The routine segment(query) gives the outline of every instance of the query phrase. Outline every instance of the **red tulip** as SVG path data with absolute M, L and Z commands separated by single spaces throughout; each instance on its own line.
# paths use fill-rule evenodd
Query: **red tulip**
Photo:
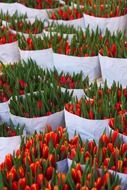
M 39 188 L 38 184 L 32 184 L 30 189 L 33 190 L 39 190 Z
M 39 174 L 37 177 L 37 182 L 35 183 L 37 183 L 40 188 L 44 180 L 44 175 L 43 174 Z
M 51 180 L 51 179 L 53 175 L 54 168 L 50 166 L 49 166 L 46 171 L 46 176 L 47 180 Z
M 22 188 L 22 190 L 24 190 L 26 185 L 26 178 L 21 178 L 20 180 L 19 178 L 18 184 L 18 188 Z

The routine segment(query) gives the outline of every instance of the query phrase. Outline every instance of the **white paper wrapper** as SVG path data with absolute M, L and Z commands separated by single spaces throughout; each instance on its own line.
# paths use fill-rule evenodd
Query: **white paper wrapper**
M 85 96 L 84 91 L 83 89 L 67 89 L 67 91 L 71 94 L 73 91 L 73 97 L 78 97 L 76 98 L 80 99 Z M 64 92 L 66 91 L 66 88 L 61 87 L 61 91 Z
M 17 3 L 0 3 L 0 13 L 1 11 L 5 14 L 8 12 L 11 17 L 17 10 Z
M 127 85 L 127 77 L 126 73 L 127 67 L 127 59 L 116 58 L 106 57 L 108 56 L 103 56 L 99 54 L 100 65 L 101 67 L 102 76 L 103 80 L 107 80 L 108 87 L 109 86 L 111 86 L 114 80 L 117 84 L 118 82 L 124 87 L 126 87 Z
M 16 42 L 4 44 L 2 45 L 0 45 L 0 61 L 1 61 L 6 64 L 13 63 L 15 63 L 19 61 L 20 60 L 20 56 L 18 48 L 18 43 L 16 40 Z
M 90 30 L 92 30 L 96 31 L 97 25 L 102 33 L 103 34 L 105 33 L 106 29 L 106 28 L 112 33 L 114 32 L 115 34 L 118 30 L 124 32 L 126 30 L 127 22 L 127 15 L 122 16 L 118 17 L 104 18 L 91 16 L 86 14 L 84 14 L 84 17 L 85 27 L 88 27 L 89 25 Z
M 0 119 L 2 122 L 9 123 L 10 117 L 9 111 L 8 100 L 7 102 L 1 103 L 0 104 Z
M 72 160 L 68 158 L 67 161 L 68 165 L 68 169 L 70 169 L 72 164 Z
M 80 73 L 82 71 L 84 77 L 85 79 L 88 75 L 90 80 L 93 80 L 99 77 L 100 77 L 101 74 L 99 60 L 98 56 L 90 57 L 83 57 L 69 56 L 61 54 L 53 53 L 53 59 L 55 68 L 59 71 L 57 72 L 65 71 L 63 72 L 73 74 L 74 72 L 76 73 Z
M 52 48 L 48 48 L 50 49 L 38 50 L 33 50 L 29 51 L 21 50 L 20 48 L 19 52 L 20 50 L 20 55 L 22 60 L 28 61 L 29 58 L 30 60 L 30 58 L 34 60 L 35 62 L 36 60 L 37 65 L 38 65 L 43 68 L 46 69 L 53 69 L 54 66 L 53 63 Z
M 0 163 L 4 161 L 4 159 L 7 154 L 14 154 L 12 153 L 20 147 L 21 140 L 21 137 L 19 136 L 15 136 L 13 137 L 0 137 Z
M 98 143 L 99 138 L 103 133 L 105 129 L 107 134 L 109 133 L 108 130 L 108 119 L 106 120 L 93 120 L 82 118 L 69 112 L 66 110 L 64 110 L 65 114 L 65 122 L 68 132 L 70 132 L 70 131 L 76 131 L 76 133 L 77 133 L 81 136 L 82 140 L 86 140 L 86 139 L 90 140 L 95 139 Z M 71 133 L 72 136 L 72 132 Z M 70 137 L 70 134 L 69 135 Z
M 60 111 L 60 112 L 55 113 L 49 116 L 45 116 L 36 118 L 26 118 L 14 115 L 10 113 L 10 117 L 12 121 L 14 124 L 15 125 L 21 124 L 19 125 L 22 126 L 25 124 L 25 128 L 27 133 L 29 134 L 33 134 L 35 131 L 36 130 L 37 132 L 44 131 L 47 125 L 51 125 L 53 130 L 54 130 L 59 126 L 64 126 L 64 111 Z
M 67 159 L 66 159 L 56 162 L 57 168 L 58 173 L 59 172 L 66 173 L 68 169 L 68 164 Z
M 83 17 L 78 19 L 72 20 L 67 20 L 69 21 L 61 20 L 55 20 L 49 19 L 49 23 L 52 24 L 52 23 L 57 24 L 61 24 L 65 25 L 70 26 L 70 25 L 75 27 L 76 28 L 80 28 L 78 27 L 84 28 L 85 26 Z

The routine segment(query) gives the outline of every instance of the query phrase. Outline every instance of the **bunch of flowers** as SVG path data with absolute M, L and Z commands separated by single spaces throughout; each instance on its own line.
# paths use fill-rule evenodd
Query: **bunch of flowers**
M 62 159 L 67 156 L 67 138 L 66 131 L 63 127 L 58 127 L 54 133 L 48 125 L 48 131 L 43 134 L 44 133 L 36 133 L 31 137 L 29 137 L 26 141 L 22 141 L 21 147 L 17 150 L 13 156 L 11 155 L 7 155 L 4 161 L 0 166 L 1 175 L 2 179 L 1 186 L 6 189 L 36 189 L 38 190 L 47 186 L 48 186 L 48 181 L 50 181 L 55 173 L 56 163 L 58 160 Z
M 79 144 L 80 145 L 75 148 L 74 146 L 71 150 L 69 154 L 69 158 L 72 160 L 76 160 L 74 161 L 79 162 L 82 164 L 88 164 L 96 165 L 96 168 L 99 168 L 110 169 L 114 171 L 126 174 L 127 172 L 127 148 L 127 144 L 122 142 L 121 138 L 119 136 L 118 132 L 114 131 L 114 132 L 109 135 L 109 136 L 104 133 L 100 138 L 99 140 L 99 144 L 97 146 L 96 143 L 93 141 L 86 141 L 85 143 L 81 142 L 81 140 L 80 138 Z
M 44 133 L 36 133 L 31 137 L 27 138 L 26 142 L 23 143 L 20 149 L 20 153 L 21 151 L 25 160 L 26 160 L 28 155 L 29 161 L 30 164 L 33 161 L 31 160 L 36 160 L 39 158 L 43 158 L 47 160 L 51 163 L 51 165 L 55 167 L 56 166 L 56 162 L 60 161 L 66 158 L 67 158 L 68 150 L 69 146 L 68 145 L 69 141 L 68 140 L 68 136 L 66 130 L 66 129 L 61 126 L 57 127 L 58 128 L 54 131 L 53 132 L 51 126 L 47 126 L 47 131 Z M 30 153 L 26 155 L 25 153 L 28 152 Z M 33 151 L 30 151 L 29 150 L 31 149 Z
M 54 38 L 52 42 L 52 46 L 55 53 L 58 53 L 73 56 L 83 57 L 94 56 L 98 55 L 98 52 L 101 46 L 101 44 L 103 41 L 103 39 L 97 28 L 96 32 L 90 32 L 89 28 L 87 28 L 85 33 L 81 30 L 78 31 L 76 36 L 73 36 L 73 37 L 70 43 L 68 42 L 66 38 L 64 38 L 64 39 L 57 36 L 54 36 Z
M 68 6 L 64 6 L 66 7 L 60 8 L 57 10 L 52 11 L 48 13 L 50 19 L 57 20 L 72 20 L 82 18 L 83 14 L 82 16 L 82 8 L 81 10 L 78 6 L 78 8 L 74 8 L 72 9 Z
M 99 96 L 95 96 L 94 99 L 89 99 L 85 98 L 85 97 L 80 100 L 75 100 L 71 103 L 66 104 L 65 107 L 67 111 L 74 114 L 87 119 L 107 119 L 115 117 L 115 114 L 122 114 L 126 112 L 127 106 L 127 102 L 125 97 L 123 96 L 121 97 L 121 101 L 118 101 L 115 94 L 110 93 L 107 97 L 107 95 L 104 95 L 100 98 Z
M 42 33 L 42 32 L 44 28 L 44 23 L 36 19 L 32 24 L 30 21 L 23 18 L 24 19 L 18 18 L 15 20 L 16 19 L 11 19 L 10 24 L 9 22 L 9 26 L 12 30 L 16 30 L 15 31 L 29 34 L 32 33 L 30 34 L 35 34 Z
M 97 96 L 101 98 L 103 98 L 103 96 L 108 96 L 112 94 L 113 95 L 114 95 L 117 100 L 118 101 L 120 102 L 123 95 L 127 100 L 127 88 L 122 88 L 122 86 L 118 84 L 115 83 L 117 82 L 113 82 L 112 86 L 109 88 L 107 84 L 107 81 L 105 81 L 103 85 L 98 85 L 96 80 L 94 83 L 91 83 L 90 88 L 89 88 L 85 90 L 85 93 L 87 96 L 88 97 L 92 99 L 93 99 Z
M 68 73 L 66 74 L 65 75 L 62 71 L 59 75 L 57 71 L 52 72 L 54 73 L 54 78 L 56 81 L 58 85 L 58 86 L 63 87 L 69 89 L 85 89 L 89 87 L 89 80 L 87 76 L 84 80 L 82 74 L 83 73 L 75 74 L 75 72 L 72 76 Z
M 1 166 L 1 171 L 2 181 L 1 185 L 2 189 L 29 189 L 34 190 L 34 189 L 38 190 L 44 187 L 47 182 L 47 181 L 51 179 L 55 169 L 54 168 L 54 167 L 50 165 L 49 161 L 42 158 L 36 160 L 32 160 L 30 164 L 29 163 L 29 158 L 28 156 L 25 160 L 24 158 L 20 152 L 20 150 L 19 149 L 16 153 L 16 156 L 8 155 L 6 157 L 4 162 Z M 25 155 L 29 154 L 30 150 L 24 153 L 27 154 Z
M 76 152 L 76 146 L 78 150 L 76 154 L 80 154 L 81 153 L 83 158 L 83 152 L 85 148 L 83 146 L 84 144 L 81 145 L 81 139 L 78 143 L 78 137 L 74 137 L 69 143 L 67 135 L 65 128 L 59 127 L 53 132 L 49 126 L 46 133 L 36 133 L 31 137 L 26 140 L 26 142 L 22 142 L 20 149 L 15 152 L 13 156 L 9 154 L 6 156 L 4 162 L 0 166 L 0 176 L 1 182 L 0 187 L 5 190 L 12 189 L 32 190 L 37 189 L 35 190 L 46 189 L 68 189 L 72 190 L 77 189 L 75 190 L 82 189 L 80 190 L 89 189 L 109 188 L 112 190 L 122 190 L 121 181 L 116 174 L 112 174 L 107 171 L 102 170 L 101 174 L 98 172 L 95 161 L 92 168 L 88 163 L 88 151 L 93 151 L 93 144 L 90 144 L 90 147 L 87 152 L 87 163 L 85 171 L 80 164 L 73 163 L 70 169 L 66 174 L 57 172 L 56 163 L 62 158 L 67 157 L 68 147 L 75 147 Z M 81 152 L 78 147 L 80 144 L 82 148 Z M 69 151 L 74 152 L 71 148 Z
M 84 12 L 89 15 L 99 17 L 109 18 L 110 17 L 116 17 L 121 16 L 127 14 L 127 3 L 126 1 L 112 0 L 111 1 L 107 0 L 102 1 L 100 0 L 96 2 L 90 1 L 88 0 L 84 2 Z
M 0 102 L 4 102 L 8 101 L 10 97 L 14 94 L 18 94 L 22 95 L 26 92 L 30 92 L 31 86 L 33 90 L 33 91 L 37 91 L 39 89 L 43 89 L 43 86 L 50 83 L 50 79 L 48 77 L 50 76 L 48 70 L 47 72 L 37 66 L 37 64 L 31 60 L 28 60 L 28 62 L 18 62 L 15 66 L 11 65 L 5 66 L 6 65 L 2 65 L 2 73 L 0 76 Z
M 52 86 L 51 85 L 49 90 L 49 86 L 45 86 L 43 90 L 45 91 L 39 91 L 35 92 L 35 93 L 31 90 L 29 94 L 25 93 L 25 96 L 13 96 L 11 100 L 10 101 L 10 105 L 9 103 L 11 113 L 14 115 L 15 115 L 28 118 L 32 118 L 44 116 L 47 116 L 60 111 L 63 110 L 65 103 L 69 102 L 71 100 L 72 94 L 72 92 L 70 95 L 68 91 L 67 90 L 63 93 L 60 88 Z M 52 90 L 52 94 L 51 92 Z
M 20 36 L 19 39 L 19 45 L 20 49 L 25 50 L 40 50 L 47 49 L 51 47 L 51 42 L 50 38 L 44 35 L 42 39 L 42 37 L 37 37 L 30 35 L 26 40 L 25 36 Z
M 95 169 L 97 168 L 91 168 L 88 164 L 85 170 L 82 169 L 80 164 L 75 164 L 77 165 L 73 165 L 70 170 L 67 174 L 60 173 L 56 173 L 56 174 L 53 179 L 52 177 L 51 184 L 49 182 L 48 185 L 47 189 L 51 189 L 49 187 L 53 188 L 54 190 L 56 189 L 60 190 L 62 187 L 62 189 L 73 190 L 90 190 L 88 189 L 94 190 L 101 189 L 122 190 L 121 181 L 119 177 L 115 174 L 111 174 L 111 173 L 107 171 L 103 171 L 101 175 L 99 172 Z
M 110 57 L 119 58 L 127 58 L 127 37 L 121 33 L 119 32 L 115 35 L 111 35 L 109 34 L 107 39 L 105 39 L 105 42 L 104 42 L 102 47 L 99 52 L 101 55 Z

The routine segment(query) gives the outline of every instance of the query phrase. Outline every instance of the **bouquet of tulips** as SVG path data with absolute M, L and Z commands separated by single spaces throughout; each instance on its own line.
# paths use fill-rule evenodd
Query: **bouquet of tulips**
M 90 29 L 91 29 L 95 30 L 98 26 L 100 30 L 103 34 L 104 34 L 107 28 L 109 29 L 112 34 L 117 32 L 118 30 L 124 32 L 126 31 L 126 23 L 127 7 L 127 3 L 126 1 L 112 0 L 111 1 L 107 0 L 101 1 L 101 0 L 94 2 L 89 0 L 84 2 L 84 16 L 86 28 L 89 24 Z M 115 22 L 115 25 L 112 24 Z
M 67 160 L 66 160 L 68 152 L 69 147 L 68 144 L 68 136 L 65 128 L 61 127 L 56 127 L 58 128 L 54 131 L 53 132 L 50 126 L 48 126 L 46 131 L 45 133 L 41 133 L 41 132 L 37 134 L 35 133 L 32 137 L 28 138 L 27 139 L 22 145 L 20 149 L 20 153 L 21 151 L 24 158 L 25 159 L 27 159 L 25 152 L 30 149 L 31 149 L 29 156 L 31 159 L 31 157 L 35 160 L 39 159 L 37 158 L 39 157 L 48 160 L 51 164 L 52 166 L 57 167 L 57 170 L 62 172 L 66 172 L 67 170 Z M 36 147 L 38 147 L 37 149 L 37 153 L 36 151 Z
M 45 69 L 53 69 L 53 60 L 52 53 L 51 42 L 51 38 L 45 35 L 44 34 L 43 38 L 39 36 L 38 37 L 30 35 L 29 36 L 27 39 L 25 36 L 19 36 L 19 41 L 20 53 L 21 59 L 27 61 L 31 58 L 32 60 L 36 61 L 37 65 L 38 65 Z
M 68 40 L 67 36 L 63 38 L 59 36 L 55 35 L 54 36 L 52 42 L 52 47 L 54 52 L 53 55 L 54 65 L 56 69 L 60 72 L 60 71 L 64 71 L 65 73 L 69 73 L 72 75 L 74 72 L 77 73 L 83 72 L 83 77 L 86 78 L 88 76 L 92 81 L 100 76 L 100 68 L 98 56 L 98 51 L 100 48 L 103 39 L 98 30 L 94 33 L 95 32 L 90 33 L 89 28 L 87 28 L 85 33 L 84 34 L 83 30 L 79 30 L 72 38 L 70 42 Z M 92 38 L 92 42 L 91 44 L 91 40 Z
M 31 162 L 29 162 L 29 156 L 30 150 L 29 150 L 24 154 L 28 155 L 27 158 L 23 156 L 20 152 L 20 150 L 18 150 L 15 156 L 9 155 L 11 154 L 6 155 L 4 162 L 1 165 L 1 182 L 2 180 L 1 187 L 3 189 L 35 189 L 39 190 L 45 187 L 45 186 L 51 179 L 55 170 L 55 169 L 49 162 L 49 161 L 42 158 L 35 160 L 31 160 Z
M 10 114 L 9 116 L 8 105 L 8 101 L 12 95 L 22 95 L 26 93 L 29 93 L 31 89 L 31 87 L 33 91 L 42 90 L 44 90 L 43 89 L 45 85 L 49 86 L 51 81 L 53 85 L 54 85 L 49 72 L 42 69 L 38 67 L 36 63 L 31 60 L 28 60 L 28 62 L 19 62 L 14 65 L 16 66 L 10 65 L 6 66 L 2 64 L 2 73 L 0 76 L 0 115 L 1 119 L 5 122 L 9 122 Z
M 28 34 L 41 34 L 44 28 L 44 22 L 39 21 L 38 19 L 33 20 L 29 20 L 22 18 L 24 19 L 18 18 L 15 20 L 16 19 L 11 19 L 10 23 L 9 24 L 9 28 L 12 30 L 23 33 Z
M 49 21 L 50 23 L 54 23 L 66 25 L 70 25 L 76 27 L 74 28 L 84 27 L 84 22 L 83 18 L 82 9 L 79 7 L 75 7 L 77 8 L 73 7 L 73 8 L 68 6 L 65 6 L 63 7 L 53 11 L 49 11 L 48 13 Z
M 90 88 L 86 89 L 85 92 L 86 96 L 91 99 L 92 99 L 96 98 L 97 95 L 99 98 L 104 98 L 102 97 L 106 95 L 107 96 L 108 96 L 112 94 L 113 95 L 114 95 L 117 100 L 117 101 L 121 102 L 122 95 L 123 96 L 124 96 L 126 100 L 127 98 L 127 88 L 122 88 L 122 86 L 118 84 L 118 86 L 115 81 L 109 89 L 108 85 L 106 80 L 103 85 L 98 85 L 96 80 L 94 83 L 91 83 Z
M 109 33 L 108 38 L 109 39 L 106 39 L 102 47 L 99 52 L 102 56 L 106 56 L 116 58 L 127 58 L 127 37 L 125 35 L 121 35 L 123 34 L 119 32 L 115 35 L 110 35 Z
M 65 93 L 61 92 L 60 88 L 53 89 L 55 88 L 53 87 L 49 88 L 45 86 L 44 91 L 39 91 L 35 92 L 35 93 L 31 90 L 30 94 L 25 94 L 25 96 L 13 96 L 11 100 L 10 101 L 10 105 L 9 103 L 11 113 L 18 116 L 29 118 L 41 117 L 43 116 L 50 115 L 52 114 L 60 111 L 63 110 L 65 103 L 70 101 L 71 99 L 71 95 L 66 91 Z M 52 90 L 52 94 L 51 92 L 50 90 Z
M 75 190 L 82 189 L 80 190 L 89 189 L 93 190 L 96 189 L 112 189 L 122 190 L 121 179 L 115 174 L 111 174 L 110 172 L 106 171 L 103 170 L 101 175 L 96 169 L 96 166 L 92 168 L 88 165 L 87 165 L 85 170 L 82 169 L 80 164 L 77 164 L 77 165 L 71 168 L 67 175 L 67 181 L 72 189 L 77 189 Z
M 98 119 L 106 119 L 113 118 L 115 115 L 115 113 L 122 114 L 126 112 L 127 106 L 126 98 L 123 95 L 121 98 L 121 102 L 118 101 L 116 97 L 116 94 L 110 94 L 107 96 L 108 95 L 103 95 L 101 99 L 99 96 L 95 96 L 95 98 L 93 99 L 88 99 L 84 98 L 78 101 L 79 100 L 74 100 L 73 103 L 68 103 L 65 105 L 65 109 L 69 111 L 69 112 L 77 115 L 84 118 L 89 119 L 93 119 L 91 120 Z
M 59 125 L 64 125 L 64 113 L 63 111 L 65 103 L 69 102 L 71 99 L 73 91 L 72 93 L 67 92 L 67 90 L 63 93 L 59 87 L 50 85 L 51 86 L 45 86 L 43 90 L 44 91 L 38 91 L 34 93 L 31 88 L 31 90 L 29 94 L 25 93 L 25 95 L 23 96 L 13 96 L 10 100 L 10 105 L 9 103 L 11 117 L 12 121 L 16 124 L 20 124 L 21 125 L 25 124 L 27 132 L 32 134 L 35 130 L 40 131 L 40 130 L 44 130 L 47 124 L 52 124 L 53 129 L 54 129 Z
M 42 50 L 47 49 L 51 47 L 51 41 L 49 37 L 45 36 L 43 38 L 41 37 L 37 37 L 30 35 L 27 39 L 23 36 L 19 37 L 19 45 L 20 49 L 25 50 L 30 50 L 28 51 L 33 50 Z
M 76 34 L 76 36 L 73 36 L 73 37 L 70 43 L 68 42 L 66 38 L 65 39 L 61 38 L 61 41 L 56 35 L 54 38 L 52 43 L 53 49 L 55 53 L 59 53 L 72 56 L 83 57 L 87 57 L 94 56 L 98 55 L 98 52 L 101 47 L 101 45 L 103 41 L 103 39 L 101 35 L 97 29 L 96 32 L 94 32 L 90 33 L 90 31 L 88 27 L 85 32 L 84 34 L 83 30 L 79 30 Z
M 100 64 L 102 72 L 102 76 L 103 80 L 107 80 L 109 86 L 111 86 L 114 80 L 115 81 L 120 84 L 124 87 L 126 87 L 127 83 L 127 82 L 124 71 L 126 70 L 127 49 L 127 37 L 120 32 L 117 32 L 116 35 L 113 35 L 109 34 L 107 40 L 106 38 L 102 46 L 102 47 L 99 52 L 100 54 L 99 53 Z
M 90 141 L 82 142 L 80 138 L 80 140 L 74 140 L 79 143 L 71 148 L 69 149 L 71 150 L 68 156 L 70 158 L 68 159 L 74 160 L 78 163 L 81 163 L 82 165 L 91 164 L 96 166 L 96 168 L 101 168 L 113 170 L 113 171 L 125 174 L 127 173 L 126 162 L 127 157 L 126 159 L 127 144 L 125 142 L 124 144 L 121 138 L 120 139 L 118 132 L 114 131 L 113 133 L 110 133 L 110 135 L 106 135 L 104 132 L 100 137 L 98 145 L 93 141 Z
M 59 126 L 54 133 L 48 126 L 47 132 L 43 133 L 35 133 L 32 137 L 27 139 L 26 142 L 23 141 L 19 149 L 12 155 L 8 154 L 5 158 L 4 162 L 0 164 L 0 168 L 1 188 L 4 189 L 9 189 L 13 188 L 14 189 L 18 188 L 27 189 L 35 189 L 39 190 L 43 188 L 44 189 L 58 189 L 62 189 L 58 187 L 74 190 L 75 189 L 91 188 L 97 188 L 101 187 L 105 188 L 110 187 L 111 190 L 114 190 L 114 188 L 121 190 L 121 180 L 116 174 L 112 174 L 107 171 L 102 170 L 102 173 L 98 172 L 95 163 L 93 168 L 87 163 L 85 171 L 80 164 L 73 163 L 70 169 L 67 174 L 58 172 L 57 167 L 58 160 L 67 156 L 68 149 L 69 147 L 69 151 L 72 151 L 72 147 L 78 148 L 81 142 L 81 140 L 77 143 L 78 138 L 76 137 L 69 142 L 67 135 L 66 130 Z M 92 144 L 90 144 L 90 147 L 93 147 Z M 78 150 L 77 153 L 81 153 Z
M 72 77 L 69 73 L 65 74 L 62 71 L 60 74 L 55 70 L 56 71 L 50 72 L 52 76 L 52 72 L 54 74 L 54 77 L 50 77 L 54 79 L 52 80 L 56 80 L 58 86 L 63 87 L 69 89 L 85 89 L 89 87 L 89 81 L 88 77 L 85 79 L 83 79 L 83 77 L 82 73 L 77 74 L 73 73 Z
M 106 18 L 115 17 L 121 16 L 127 14 L 127 5 L 126 1 L 122 1 L 122 2 L 118 0 L 114 0 L 108 1 L 110 0 L 104 0 L 103 2 L 100 0 L 99 1 L 95 3 L 91 1 L 87 0 L 86 2 L 85 0 L 84 7 L 84 11 L 86 14 L 98 17 Z
M 51 79 L 49 78 L 51 77 L 49 72 L 42 69 L 38 67 L 38 66 L 34 61 L 30 60 L 27 61 L 29 62 L 21 62 L 21 61 L 16 64 L 14 65 L 16 66 L 8 65 L 7 68 L 4 64 L 2 68 L 2 74 L 0 77 L 0 83 L 1 88 L 3 91 L 3 93 L 7 93 L 9 99 L 12 94 L 18 94 L 22 95 L 26 92 L 29 93 L 32 86 L 33 91 L 37 91 L 39 89 L 43 89 L 43 86 L 47 84 L 50 84 Z M 3 96 L 1 100 L 6 101 L 6 96 Z
M 24 189 L 29 187 L 34 188 L 32 187 L 37 187 L 38 190 L 47 186 L 50 181 L 53 177 L 55 171 L 55 167 L 57 170 L 57 161 L 67 156 L 67 148 L 66 144 L 67 138 L 65 129 L 61 127 L 59 127 L 53 132 L 49 126 L 46 133 L 36 133 L 31 137 L 27 138 L 26 141 L 22 141 L 21 147 L 17 150 L 13 156 L 8 154 L 5 158 L 4 162 L 0 165 L 1 171 L 2 183 L 2 187 L 13 188 L 13 189 L 18 188 L 22 188 Z M 6 170 L 6 175 L 5 173 Z M 10 182 L 11 179 L 11 184 Z
M 123 94 L 120 99 L 117 99 L 117 92 L 113 92 L 115 93 L 104 94 L 99 96 L 98 94 L 94 96 L 94 99 L 83 98 L 80 100 L 74 100 L 71 102 L 66 104 L 65 107 L 65 120 L 69 135 L 73 136 L 74 131 L 75 131 L 80 134 L 81 133 L 82 140 L 83 139 L 85 139 L 87 135 L 89 139 L 96 139 L 97 142 L 99 138 L 105 129 L 107 134 L 109 131 L 108 126 L 108 122 L 110 118 L 114 118 L 116 114 L 120 114 L 120 115 L 125 113 L 127 108 L 127 103 L 126 98 Z M 79 127 L 75 127 L 74 123 L 78 126 Z M 73 122 L 72 120 L 73 117 Z
M 70 7 L 66 6 L 62 8 L 60 8 L 57 10 L 55 10 L 51 12 L 49 12 L 49 18 L 53 20 L 69 20 L 80 19 L 82 16 L 82 10 L 79 8 L 75 8 L 71 9 Z
M 47 188 L 51 188 L 60 190 L 61 188 L 63 189 L 78 190 L 78 189 L 82 190 L 86 190 L 90 189 L 92 190 L 97 189 L 109 189 L 114 190 L 114 189 L 118 190 L 122 190 L 121 179 L 115 174 L 111 174 L 111 173 L 107 171 L 103 171 L 101 175 L 94 166 L 92 169 L 89 165 L 87 165 L 86 170 L 83 170 L 80 164 L 75 164 L 77 165 L 73 165 L 67 174 L 61 173 L 56 173 L 52 179 L 51 180 L 51 185 L 49 182 Z

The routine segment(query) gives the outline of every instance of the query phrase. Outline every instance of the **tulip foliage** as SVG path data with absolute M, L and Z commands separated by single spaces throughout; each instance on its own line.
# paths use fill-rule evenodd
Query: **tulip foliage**
M 33 91 L 30 91 L 30 94 L 25 93 L 25 96 L 13 96 L 10 100 L 10 105 L 9 103 L 11 113 L 18 116 L 30 118 L 45 116 L 47 115 L 47 116 L 52 114 L 63 110 L 64 108 L 65 103 L 70 101 L 73 93 L 69 94 L 66 89 L 65 93 L 62 92 L 60 88 L 55 88 L 51 86 L 49 91 L 49 87 L 47 86 L 45 86 L 44 91 L 38 91 L 34 93 Z M 52 88 L 52 93 L 49 92 Z
M 35 189 L 39 190 L 43 188 L 44 189 L 71 189 L 69 190 L 77 189 L 96 189 L 101 188 L 106 189 L 108 188 L 112 190 L 116 189 L 121 190 L 122 188 L 121 184 L 121 180 L 116 174 L 112 174 L 103 167 L 101 172 L 97 171 L 97 166 L 101 166 L 98 164 L 102 163 L 102 155 L 100 158 L 99 155 L 104 153 L 100 150 L 103 149 L 108 152 L 107 154 L 110 155 L 111 147 L 114 151 L 114 154 L 118 152 L 119 148 L 122 146 L 121 152 L 123 153 L 126 152 L 126 146 L 119 143 L 117 134 L 112 134 L 110 138 L 104 134 L 102 136 L 100 139 L 100 144 L 97 146 L 94 141 L 87 142 L 83 143 L 80 138 L 76 136 L 71 140 L 69 142 L 68 136 L 66 130 L 60 126 L 54 131 L 52 131 L 49 125 L 44 133 L 36 133 L 31 137 L 27 138 L 26 141 L 22 141 L 20 149 L 17 150 L 13 156 L 9 154 L 6 157 L 4 161 L 0 166 L 0 176 L 2 180 L 1 187 L 4 189 Z M 57 163 L 68 157 L 74 159 L 76 162 L 73 162 L 71 168 L 66 173 L 57 172 Z M 85 169 L 82 168 L 82 165 L 76 164 L 77 161 L 83 164 L 83 160 L 87 161 Z M 90 152 L 94 154 L 90 158 Z M 104 164 L 105 168 L 108 168 L 106 164 Z M 104 158 L 106 159 L 106 154 L 104 154 Z M 116 163 L 120 162 L 118 159 Z M 80 149 L 82 150 L 80 153 Z M 108 163 L 106 161 L 104 163 Z M 91 162 L 91 164 L 88 163 Z
M 44 23 L 36 19 L 33 23 L 28 20 L 27 20 L 24 18 L 18 18 L 15 20 L 16 19 L 11 19 L 11 20 L 9 24 L 9 28 L 11 28 L 11 29 L 16 31 L 19 32 L 30 34 L 30 33 L 35 34 L 42 33 L 42 32 L 44 28 Z

